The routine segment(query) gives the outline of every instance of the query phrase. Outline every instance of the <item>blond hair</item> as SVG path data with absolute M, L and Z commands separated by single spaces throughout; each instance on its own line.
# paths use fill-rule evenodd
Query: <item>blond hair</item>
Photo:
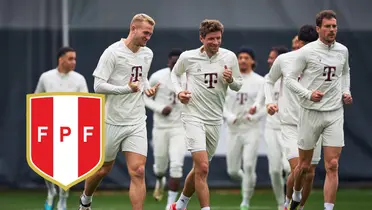
M 146 14 L 142 13 L 138 14 L 137 14 L 132 18 L 131 25 L 136 22 L 145 22 L 143 21 L 147 22 L 153 26 L 155 25 L 155 22 L 153 18 Z

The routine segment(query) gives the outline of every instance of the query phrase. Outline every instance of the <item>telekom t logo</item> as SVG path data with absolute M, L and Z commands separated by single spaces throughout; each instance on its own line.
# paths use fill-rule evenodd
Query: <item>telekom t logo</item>
M 212 85 L 215 84 L 217 83 L 217 79 L 218 75 L 217 73 L 205 73 L 204 76 L 204 81 L 206 85 L 207 83 L 207 88 L 216 88 Z
M 133 65 L 132 70 L 132 71 L 131 75 L 133 79 L 132 83 L 133 82 L 139 81 L 139 78 L 142 77 L 142 66 L 134 66 Z
M 237 97 L 236 99 L 240 105 L 243 105 L 248 99 L 248 94 L 246 93 L 237 93 Z
M 326 80 L 324 81 L 332 81 L 331 77 L 334 77 L 336 72 L 336 67 L 334 66 L 325 66 L 324 69 L 323 76 L 326 76 Z

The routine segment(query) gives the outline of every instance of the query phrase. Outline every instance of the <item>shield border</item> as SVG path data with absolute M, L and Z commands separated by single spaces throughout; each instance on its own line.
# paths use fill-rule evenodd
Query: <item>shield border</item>
M 102 167 L 104 163 L 105 151 L 105 95 L 102 94 L 77 92 L 50 92 L 46 93 L 34 93 L 26 95 L 26 156 L 27 162 L 29 166 L 33 171 L 46 180 L 51 182 L 57 185 L 66 191 L 75 185 L 83 181 L 98 171 Z M 30 134 L 31 130 L 30 128 L 31 124 L 30 119 L 30 111 L 31 113 L 30 107 L 32 98 L 43 97 L 52 97 L 54 96 L 79 96 L 97 98 L 101 98 L 101 157 L 100 162 L 92 169 L 87 173 L 68 185 L 65 185 L 55 180 L 40 170 L 32 163 L 31 158 L 31 153 L 30 149 L 31 139 Z

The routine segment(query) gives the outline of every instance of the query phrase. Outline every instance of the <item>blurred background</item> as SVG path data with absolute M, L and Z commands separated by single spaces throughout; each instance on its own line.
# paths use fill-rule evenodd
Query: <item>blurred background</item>
M 354 100 L 354 104 L 345 108 L 345 147 L 341 157 L 339 170 L 340 188 L 366 188 L 371 196 L 372 178 L 372 141 L 371 137 L 372 121 L 371 79 L 372 75 L 371 63 L 372 55 L 372 0 L 232 0 L 228 1 L 216 0 L 190 0 L 186 1 L 158 0 L 139 0 L 135 1 L 121 0 L 0 0 L 0 61 L 2 70 L 0 88 L 2 94 L 0 108 L 0 187 L 4 193 L 16 190 L 45 189 L 44 180 L 30 169 L 26 161 L 25 126 L 26 94 L 34 92 L 40 74 L 57 66 L 57 51 L 60 47 L 68 45 L 77 50 L 77 66 L 76 71 L 85 76 L 91 93 L 93 90 L 93 80 L 92 73 L 101 54 L 107 46 L 123 37 L 127 37 L 130 20 L 137 13 L 145 13 L 153 17 L 156 22 L 154 34 L 148 44 L 155 54 L 150 73 L 167 66 L 167 53 L 173 48 L 180 48 L 186 50 L 199 47 L 198 26 L 203 19 L 219 19 L 225 26 L 222 46 L 235 52 L 243 45 L 251 47 L 255 50 L 258 64 L 256 72 L 264 76 L 268 71 L 267 58 L 271 47 L 281 45 L 291 48 L 291 41 L 302 24 L 315 24 L 315 16 L 320 10 L 331 9 L 336 11 L 339 29 L 337 40 L 349 48 L 351 72 L 351 89 Z M 211 163 L 209 178 L 210 187 L 216 189 L 239 189 L 239 183 L 231 181 L 226 170 L 224 132 L 216 156 Z M 127 189 L 129 185 L 129 178 L 123 157 L 120 155 L 110 175 L 100 184 L 100 189 L 121 190 Z M 270 189 L 270 181 L 264 141 L 262 140 L 257 168 L 258 182 L 256 187 Z M 152 168 L 153 158 L 150 146 L 147 165 L 146 180 L 149 189 L 153 188 L 155 181 Z M 324 165 L 321 161 L 317 170 L 314 184 L 316 188 L 322 188 L 325 174 Z M 152 113 L 148 111 L 148 136 L 151 144 Z M 191 168 L 191 161 L 188 156 L 185 163 L 185 173 Z M 81 191 L 83 182 L 72 188 Z

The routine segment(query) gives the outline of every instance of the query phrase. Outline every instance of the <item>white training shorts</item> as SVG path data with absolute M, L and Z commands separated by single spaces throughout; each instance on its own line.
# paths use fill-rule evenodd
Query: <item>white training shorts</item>
M 195 121 L 185 121 L 183 122 L 186 134 L 185 136 L 186 140 L 187 148 L 191 153 L 199 151 L 207 151 L 209 160 L 210 162 L 215 153 L 218 143 L 220 132 L 221 125 L 210 125 Z
M 128 152 L 132 152 L 143 155 L 143 156 L 147 156 L 148 147 L 146 123 L 143 123 L 135 125 L 127 125 L 123 126 L 107 124 L 106 122 L 105 127 L 105 162 L 109 162 L 115 160 L 117 155 L 119 151 Z
M 281 132 L 283 144 L 286 156 L 288 160 L 299 157 L 298 144 L 298 132 L 297 125 L 286 124 L 282 124 L 281 127 Z M 319 162 L 321 158 L 321 142 L 318 142 L 314 150 L 312 161 L 312 165 L 317 165 Z
M 153 167 L 154 169 L 154 173 L 158 176 L 163 176 L 166 172 L 168 168 L 168 163 L 170 167 L 169 173 L 172 178 L 181 178 L 183 174 L 182 169 L 183 169 L 184 159 L 187 149 L 186 147 L 185 132 L 182 124 L 180 128 L 153 128 L 153 132 L 152 137 L 154 152 L 154 163 Z
M 344 147 L 344 133 L 343 129 L 344 121 L 344 113 L 343 108 L 333 111 L 319 111 L 306 109 L 301 107 L 299 114 L 299 119 L 298 132 L 299 136 L 298 147 L 303 150 L 307 150 L 314 149 L 317 143 L 321 136 L 322 136 L 321 140 L 322 146 L 340 147 Z

